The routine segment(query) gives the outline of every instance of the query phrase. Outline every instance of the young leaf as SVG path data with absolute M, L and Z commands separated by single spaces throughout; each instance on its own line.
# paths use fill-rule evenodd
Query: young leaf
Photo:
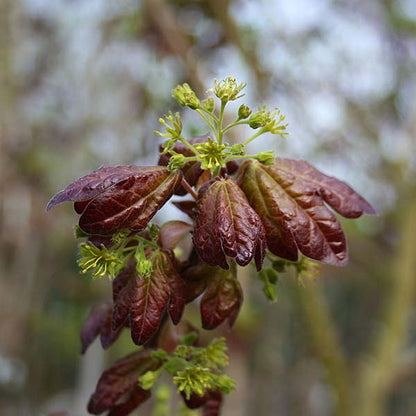
M 163 224 L 160 229 L 159 234 L 158 244 L 163 248 L 170 249 L 174 249 L 186 236 L 190 235 L 191 230 L 194 229 L 192 225 L 182 221 L 172 220 L 174 221 L 169 221 Z
M 82 230 L 91 234 L 110 235 L 124 228 L 129 228 L 135 231 L 139 231 L 143 230 L 151 219 L 162 206 L 166 203 L 180 183 L 182 178 L 182 173 L 178 171 L 169 172 L 167 169 L 159 167 L 148 168 L 147 172 L 140 172 L 137 176 L 132 176 L 121 182 L 94 198 L 87 206 L 80 217 L 79 225 Z
M 172 253 L 166 250 L 161 250 L 151 254 L 151 259 L 153 266 L 152 273 L 147 277 L 136 275 L 132 289 L 130 312 L 130 322 L 132 339 L 136 344 L 141 345 L 147 342 L 155 333 L 159 326 L 164 312 L 167 306 L 173 322 L 178 323 L 182 314 L 185 303 L 184 294 L 184 283 L 176 270 Z
M 272 253 L 286 259 L 296 261 L 298 257 L 298 250 L 308 257 L 326 263 L 340 266 L 345 265 L 348 260 L 346 241 L 340 224 L 337 219 L 324 203 L 328 203 L 340 214 L 349 218 L 356 218 L 364 213 L 371 214 L 376 213 L 370 204 L 343 182 L 325 175 L 310 166 L 306 162 L 277 158 L 272 166 L 266 166 L 252 160 L 246 161 L 239 171 L 238 182 L 249 200 L 250 204 L 261 217 L 266 231 L 267 246 Z
M 81 330 L 81 353 L 84 354 L 89 346 L 99 334 L 103 349 L 107 349 L 118 337 L 122 328 L 117 328 L 113 330 L 111 326 L 111 319 L 113 308 L 112 303 L 107 302 L 93 308 L 84 323 Z
M 180 171 L 169 172 L 167 168 L 159 167 L 118 166 L 101 168 L 79 179 L 57 194 L 52 198 L 47 207 L 48 210 L 60 203 L 67 201 L 75 201 L 75 209 L 81 216 L 79 224 L 81 230 L 89 234 L 110 235 L 124 228 L 130 228 L 136 231 L 142 230 L 156 213 L 172 195 L 181 182 L 182 175 Z
M 213 266 L 217 265 L 228 270 L 227 256 L 234 258 L 239 265 L 244 266 L 248 264 L 257 253 L 256 261 L 259 270 L 263 262 L 264 250 L 260 247 L 265 246 L 264 228 L 259 216 L 249 204 L 244 194 L 235 182 L 230 179 L 218 179 L 201 187 L 198 195 L 195 227 L 193 241 L 200 257 L 207 263 Z
M 231 328 L 236 319 L 243 300 L 243 293 L 240 285 L 236 277 L 236 272 L 235 267 L 229 270 L 223 270 L 217 266 L 212 272 L 209 279 L 207 288 L 201 300 L 200 307 L 202 326 L 205 329 L 214 329 L 227 319 Z
M 143 350 L 129 355 L 119 360 L 103 373 L 98 381 L 95 392 L 92 395 L 88 404 L 88 412 L 94 414 L 99 414 L 107 410 L 111 410 L 115 407 L 117 410 L 117 401 L 125 394 L 137 390 L 134 394 L 136 395 L 133 400 L 137 405 L 146 400 L 150 395 L 150 393 L 141 389 L 138 385 L 138 377 L 147 371 L 155 369 L 160 365 L 153 360 L 148 351 Z
M 145 390 L 138 386 L 135 386 L 131 391 L 128 396 L 126 400 L 113 406 L 107 416 L 126 416 L 130 415 L 133 410 L 135 409 L 145 401 L 150 398 L 151 394 L 149 390 Z
M 222 393 L 219 391 L 209 391 L 207 394 L 207 400 L 204 405 L 203 410 L 203 416 L 219 416 L 221 411 L 221 408 L 223 397 Z

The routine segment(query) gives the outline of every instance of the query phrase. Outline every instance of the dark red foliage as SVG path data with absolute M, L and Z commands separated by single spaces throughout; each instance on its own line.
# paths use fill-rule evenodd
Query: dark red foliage
M 89 346 L 99 334 L 100 336 L 100 340 L 103 348 L 106 349 L 117 339 L 120 334 L 122 327 L 120 326 L 112 327 L 112 321 L 113 305 L 110 301 L 93 308 L 84 323 L 81 330 L 81 353 L 84 354 Z
M 178 273 L 176 262 L 171 250 L 161 250 L 152 252 L 149 256 L 152 260 L 153 270 L 150 276 L 144 277 L 138 275 L 134 267 L 128 268 L 114 279 L 113 287 L 114 310 L 112 320 L 114 328 L 129 324 L 133 341 L 139 345 L 146 343 L 155 333 L 158 329 L 166 308 L 174 324 L 180 321 L 185 304 L 185 283 Z
M 190 235 L 190 233 L 193 229 L 193 225 L 187 223 L 182 221 L 174 221 L 169 221 L 163 224 L 160 229 L 159 234 L 158 244 L 163 248 L 170 249 L 174 249 L 185 237 Z
M 266 231 L 267 247 L 273 253 L 281 257 L 294 261 L 298 260 L 298 251 L 311 258 L 326 263 L 340 266 L 345 265 L 348 260 L 346 241 L 340 223 L 331 211 L 326 207 L 325 202 L 346 218 L 355 218 L 363 214 L 376 214 L 370 204 L 343 182 L 323 174 L 305 162 L 278 158 L 272 166 L 265 166 L 253 160 L 246 161 L 239 172 L 238 183 L 245 193 L 250 204 L 261 217 Z
M 227 319 L 230 327 L 234 324 L 243 301 L 243 293 L 239 282 L 236 277 L 236 271 L 232 269 L 228 270 L 224 270 L 218 267 L 212 268 L 207 281 L 207 288 L 202 297 L 200 304 L 201 319 L 203 328 L 209 330 L 215 328 Z
M 208 395 L 207 400 L 204 405 L 202 415 L 205 416 L 219 416 L 220 414 L 223 397 L 222 393 L 219 391 L 210 391 L 206 394 Z
M 95 392 L 92 395 L 88 404 L 88 411 L 93 414 L 99 414 L 110 409 L 109 415 L 116 416 L 122 416 L 127 415 L 136 407 L 150 397 L 150 392 L 140 388 L 138 384 L 138 377 L 146 372 L 150 370 L 154 370 L 160 365 L 152 359 L 148 351 L 144 350 L 129 355 L 119 360 L 103 373 L 98 381 Z M 122 404 L 118 401 L 126 394 L 127 398 Z
M 245 266 L 255 257 L 258 270 L 261 269 L 265 251 L 265 233 L 260 217 L 249 204 L 244 194 L 236 183 L 230 179 L 217 179 L 204 185 L 199 191 L 197 203 L 195 225 L 193 241 L 200 257 L 207 263 L 213 266 L 217 265 L 228 270 L 227 256 L 234 258 L 239 265 Z
M 136 231 L 144 229 L 150 220 L 172 195 L 180 184 L 182 177 L 182 171 L 169 172 L 165 167 L 153 167 L 119 166 L 102 168 L 77 180 L 52 198 L 47 207 L 49 209 L 58 204 L 65 201 L 74 201 L 76 211 L 81 214 L 79 226 L 85 233 L 106 236 L 125 228 L 129 228 Z

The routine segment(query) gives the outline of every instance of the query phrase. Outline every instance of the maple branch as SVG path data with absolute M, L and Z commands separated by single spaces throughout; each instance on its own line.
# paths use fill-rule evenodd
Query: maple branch
M 177 20 L 174 12 L 170 4 L 163 0 L 145 0 L 144 4 L 149 18 L 166 43 L 172 54 L 176 56 L 181 61 L 188 72 L 188 78 L 191 83 L 198 92 L 202 92 L 204 88 L 198 73 L 199 69 L 197 65 L 201 60 L 192 49 L 191 41 L 185 32 L 179 24 Z
M 381 415 L 387 391 L 393 383 L 399 369 L 397 358 L 401 353 L 406 341 L 406 335 L 409 325 L 409 316 L 412 309 L 416 284 L 415 274 L 416 266 L 416 258 L 414 254 L 414 248 L 416 244 L 416 235 L 414 231 L 416 227 L 416 202 L 412 203 L 404 217 L 402 225 L 401 242 L 393 269 L 396 273 L 391 273 L 393 285 L 389 291 L 383 322 L 383 327 L 376 335 L 373 346 L 369 354 L 361 359 L 362 364 L 361 377 L 361 386 L 360 390 L 363 394 L 360 413 L 364 416 Z M 371 361 L 367 359 L 371 355 Z
M 298 298 L 306 328 L 309 332 L 314 351 L 317 357 L 328 373 L 328 378 L 331 385 L 335 390 L 337 394 L 337 407 L 334 414 L 337 416 L 349 416 L 353 414 L 351 411 L 351 391 L 350 376 L 347 362 L 338 338 L 335 325 L 333 321 L 327 304 L 324 298 L 321 287 L 318 281 L 315 282 L 305 281 L 304 285 L 296 284 Z

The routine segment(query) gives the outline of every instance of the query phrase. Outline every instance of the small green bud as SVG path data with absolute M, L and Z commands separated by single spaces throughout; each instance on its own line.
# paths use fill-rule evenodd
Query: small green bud
M 276 272 L 281 273 L 285 272 L 286 268 L 287 264 L 288 265 L 287 261 L 283 260 L 276 260 L 272 262 L 272 267 Z
M 231 146 L 230 151 L 230 153 L 234 156 L 244 156 L 246 153 L 245 147 L 243 144 L 239 143 Z
M 154 371 L 147 371 L 147 372 L 140 376 L 138 380 L 141 387 L 145 390 L 150 390 L 156 383 L 158 379 L 159 375 L 159 373 Z
M 243 104 L 239 107 L 238 114 L 238 119 L 240 120 L 248 118 L 251 115 L 252 111 L 249 107 Z
M 178 102 L 181 106 L 186 106 L 194 110 L 200 107 L 200 101 L 197 97 L 194 91 L 190 88 L 189 84 L 185 83 L 177 86 L 174 90 L 173 88 L 172 92 L 173 96 Z
M 276 300 L 276 289 L 275 285 L 278 279 L 278 275 L 276 271 L 274 269 L 268 268 L 264 268 L 259 274 L 260 279 L 264 282 L 263 291 L 267 299 L 271 302 L 275 302 Z
M 259 162 L 265 165 L 269 166 L 274 164 L 275 156 L 274 151 L 268 151 L 266 152 L 262 152 L 258 153 L 256 157 Z
M 260 279 L 265 282 L 269 282 L 273 284 L 276 284 L 278 280 L 278 274 L 275 269 L 269 268 L 263 268 L 259 274 Z
M 160 227 L 155 224 L 149 224 L 148 226 L 148 230 L 151 238 L 154 242 L 155 241 L 158 239 Z
M 139 275 L 143 277 L 149 277 L 153 270 L 153 267 L 152 262 L 146 259 L 144 260 L 137 261 L 136 266 L 136 270 Z
M 277 298 L 276 293 L 276 287 L 273 285 L 269 284 L 265 284 L 263 288 L 263 292 L 268 300 L 271 302 L 276 302 Z
M 182 154 L 178 154 L 180 153 L 173 155 L 169 160 L 168 166 L 167 166 L 169 170 L 182 169 L 186 162 L 186 157 Z
M 204 109 L 209 112 L 213 112 L 213 111 L 215 107 L 215 102 L 213 97 L 206 98 L 208 99 L 203 100 L 201 104 Z
M 139 243 L 139 244 L 136 249 L 135 255 L 134 256 L 136 260 L 136 270 L 139 276 L 144 277 L 149 277 L 153 270 L 153 265 L 151 261 L 147 259 L 146 255 L 145 255 L 143 243 Z
M 250 122 L 248 123 L 251 128 L 256 129 L 262 127 L 263 127 L 272 120 L 271 117 L 270 112 L 266 112 L 266 108 L 265 106 L 257 112 L 251 115 L 251 116 L 248 121 Z

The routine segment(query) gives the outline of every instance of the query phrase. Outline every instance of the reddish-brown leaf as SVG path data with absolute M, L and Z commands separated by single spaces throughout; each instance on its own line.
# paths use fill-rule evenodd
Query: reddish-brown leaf
M 186 214 L 192 219 L 195 217 L 196 203 L 194 200 L 186 200 L 182 201 L 175 201 L 171 203 L 178 208 L 178 209 Z
M 112 319 L 112 328 L 116 329 L 124 325 L 128 324 L 130 309 L 135 278 L 136 274 L 135 267 L 130 267 L 125 270 L 116 277 L 113 282 L 113 295 L 114 303 Z
M 149 277 L 136 276 L 132 290 L 130 313 L 130 322 L 132 339 L 136 344 L 141 345 L 145 343 L 154 335 L 157 330 L 166 307 L 168 307 L 169 313 L 174 323 L 178 323 L 182 314 L 185 303 L 184 292 L 184 283 L 176 270 L 172 254 L 167 250 L 160 250 L 152 253 L 150 257 L 153 265 L 153 271 Z
M 163 248 L 168 249 L 173 249 L 178 246 L 181 241 L 187 236 L 190 235 L 191 230 L 193 229 L 193 225 L 187 223 L 182 221 L 172 220 L 174 221 L 169 221 L 163 224 L 160 229 L 159 234 L 158 244 Z
M 240 285 L 236 277 L 235 266 L 229 270 L 224 270 L 216 267 L 209 278 L 208 286 L 201 300 L 200 307 L 202 326 L 205 329 L 214 329 L 228 318 L 231 327 L 234 323 L 243 300 L 243 293 Z
M 91 234 L 110 235 L 124 228 L 129 228 L 136 231 L 144 229 L 150 220 L 172 195 L 182 179 L 182 175 L 180 171 L 169 172 L 165 167 L 153 167 L 139 172 L 136 176 L 132 176 L 110 188 L 96 197 L 87 205 L 80 218 L 79 225 L 82 230 Z
M 216 268 L 208 265 L 204 261 L 199 260 L 196 264 L 192 264 L 187 267 L 181 271 L 181 275 L 186 282 L 185 287 L 185 295 L 186 303 L 192 302 L 196 298 L 201 295 L 206 288 L 209 280 L 213 273 L 215 272 Z
M 219 391 L 209 391 L 207 394 L 207 400 L 203 408 L 203 416 L 219 416 L 221 411 L 221 407 L 223 399 L 223 394 Z
M 88 412 L 94 414 L 99 414 L 112 408 L 122 396 L 138 386 L 138 377 L 147 371 L 156 369 L 158 364 L 153 361 L 148 351 L 144 350 L 127 356 L 119 360 L 103 373 L 98 381 L 95 392 L 92 395 L 88 404 Z M 148 397 L 145 397 L 143 401 Z
M 185 305 L 185 283 L 181 276 L 179 275 L 175 258 L 171 250 L 161 250 L 158 257 L 159 265 L 165 276 L 169 289 L 169 302 L 168 311 L 173 323 L 178 324 L 182 316 Z
M 109 301 L 103 304 L 95 306 L 91 311 L 84 323 L 81 330 L 81 353 L 84 354 L 89 346 L 99 334 L 100 336 L 100 340 L 103 348 L 106 349 L 118 338 L 121 328 L 113 330 L 111 326 L 111 321 L 113 306 Z
M 79 223 L 81 229 L 89 234 L 108 236 L 124 228 L 130 228 L 135 231 L 141 231 L 155 214 L 173 194 L 182 181 L 182 171 L 169 172 L 167 168 L 159 166 L 153 167 L 119 166 L 101 168 L 79 179 L 57 194 L 52 198 L 47 207 L 49 209 L 58 204 L 65 201 L 74 201 L 76 212 L 82 214 Z
M 145 390 L 138 386 L 135 386 L 132 390 L 125 401 L 114 406 L 111 409 L 107 416 L 125 416 L 129 415 L 132 411 L 145 401 L 150 398 L 151 394 L 149 390 Z
M 57 193 L 49 202 L 47 206 L 47 210 L 63 202 L 72 201 L 81 203 L 76 205 L 76 209 L 77 213 L 81 213 L 85 207 L 85 202 L 90 200 L 114 185 L 132 176 L 135 176 L 141 172 L 145 172 L 149 169 L 132 165 L 127 166 L 102 167 L 82 177 L 66 187 L 65 189 Z
M 228 270 L 227 256 L 234 258 L 239 265 L 244 266 L 248 264 L 257 253 L 257 265 L 260 270 L 264 255 L 264 229 L 260 217 L 249 204 L 244 194 L 237 184 L 230 179 L 218 179 L 203 186 L 199 191 L 197 203 L 196 221 L 193 240 L 199 255 L 206 263 L 213 266 L 217 265 Z
M 286 159 L 276 159 L 272 166 L 266 166 L 252 160 L 245 162 L 239 173 L 238 182 L 246 195 L 250 204 L 261 217 L 266 231 L 267 246 L 271 252 L 281 257 L 295 261 L 298 257 L 298 250 L 306 256 L 329 264 L 344 265 L 348 259 L 346 241 L 340 224 L 335 216 L 326 206 L 324 202 L 330 204 L 341 214 L 350 218 L 355 218 L 364 213 L 375 214 L 374 210 L 370 204 L 343 182 L 325 175 L 313 168 L 305 162 Z

